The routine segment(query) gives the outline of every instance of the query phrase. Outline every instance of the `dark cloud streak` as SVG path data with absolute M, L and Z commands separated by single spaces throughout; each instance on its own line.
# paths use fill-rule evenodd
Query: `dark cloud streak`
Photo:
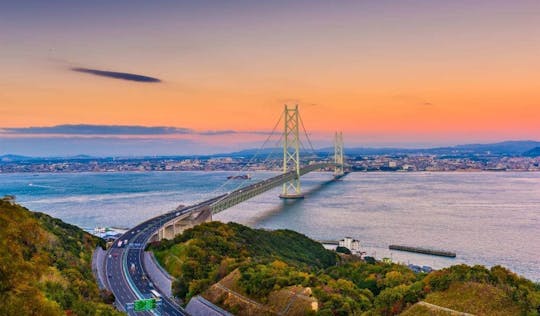
M 129 73 L 101 70 L 85 68 L 71 68 L 72 71 L 77 72 L 91 74 L 99 76 L 117 79 L 132 81 L 150 83 L 158 83 L 162 81 L 157 78 L 141 75 Z
M 11 128 L 2 129 L 10 133 L 35 134 L 54 134 L 77 135 L 158 135 L 181 134 L 190 134 L 194 132 L 191 129 L 159 126 L 151 127 L 131 125 L 101 125 L 79 124 L 66 124 L 47 127 L 33 127 Z

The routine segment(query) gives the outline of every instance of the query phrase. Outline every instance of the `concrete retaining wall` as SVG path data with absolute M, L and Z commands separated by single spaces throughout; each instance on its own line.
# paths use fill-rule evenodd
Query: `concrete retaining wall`
M 168 297 L 172 297 L 172 283 L 173 279 L 159 264 L 155 258 L 152 252 L 144 252 L 143 260 L 143 264 L 147 273 L 148 273 L 148 277 L 157 289 Z
M 100 289 L 108 289 L 107 279 L 105 275 L 105 269 L 106 251 L 102 249 L 99 245 L 93 252 L 92 261 L 92 271 Z

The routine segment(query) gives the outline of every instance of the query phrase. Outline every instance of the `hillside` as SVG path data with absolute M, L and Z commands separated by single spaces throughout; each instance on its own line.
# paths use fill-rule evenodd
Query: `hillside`
M 524 154 L 523 152 L 523 156 L 530 157 L 539 157 L 540 155 L 540 146 L 527 151 Z
M 165 241 L 150 246 L 158 260 L 177 280 L 173 285 L 175 294 L 182 298 L 187 299 L 206 290 L 210 285 L 218 281 L 237 268 L 244 267 L 248 264 L 264 264 L 278 260 L 294 267 L 306 269 L 315 269 L 331 266 L 336 263 L 336 255 L 332 252 L 325 250 L 322 245 L 298 233 L 288 230 L 269 231 L 252 229 L 242 225 L 233 223 L 223 224 L 219 222 L 210 222 L 189 229 L 171 241 Z
M 416 303 L 422 301 L 455 310 L 482 315 L 538 315 L 540 311 L 540 285 L 520 277 L 504 268 L 497 266 L 490 269 L 480 266 L 459 265 L 427 274 L 415 274 L 405 266 L 380 262 L 368 263 L 351 256 L 337 254 L 326 250 L 318 243 L 300 234 L 287 230 L 270 231 L 253 229 L 234 223 L 210 222 L 189 229 L 171 241 L 164 241 L 150 246 L 160 263 L 175 277 L 174 293 L 186 300 L 197 294 L 202 294 L 205 298 L 238 315 L 258 314 L 263 315 L 303 315 L 307 314 L 328 315 L 437 315 L 447 315 L 442 311 L 435 311 Z
M 521 141 L 506 141 L 494 143 L 478 144 L 466 144 L 443 147 L 417 148 L 395 147 L 346 147 L 345 152 L 350 156 L 375 155 L 391 155 L 404 154 L 413 155 L 422 154 L 445 155 L 484 155 L 488 153 L 496 155 L 502 155 L 519 156 L 535 147 L 540 147 L 540 142 L 536 141 L 525 140 Z M 248 149 L 240 151 L 222 155 L 229 156 L 252 157 L 258 150 L 256 149 Z M 324 157 L 329 153 L 333 152 L 333 148 L 328 147 L 315 150 L 319 155 Z M 279 148 L 270 148 L 259 154 L 266 154 L 279 152 Z
M 490 284 L 474 282 L 455 282 L 445 291 L 432 293 L 426 296 L 425 301 L 436 305 L 478 315 L 489 315 L 493 316 L 504 315 L 519 315 L 521 310 L 518 302 L 513 302 L 511 297 L 502 289 Z
M 32 212 L 7 200 L 0 200 L 0 303 L 0 315 L 121 315 L 110 305 L 105 303 L 110 297 L 99 291 L 91 271 L 91 258 L 93 249 L 104 241 L 87 233 L 75 226 L 68 224 L 44 214 Z

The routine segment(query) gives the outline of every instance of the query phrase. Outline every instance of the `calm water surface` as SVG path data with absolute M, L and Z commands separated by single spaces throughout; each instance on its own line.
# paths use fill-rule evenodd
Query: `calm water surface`
M 316 239 L 336 240 L 348 235 L 357 238 L 370 255 L 439 268 L 458 263 L 493 265 L 500 264 L 536 281 L 540 281 L 540 173 L 351 173 L 341 181 L 329 182 L 331 175 L 327 173 L 312 173 L 302 177 L 306 200 L 285 201 L 278 199 L 279 189 L 275 189 L 216 215 L 216 219 L 223 221 L 235 221 L 256 227 L 293 229 Z M 228 172 L 147 172 L 141 173 L 19 174 L 0 174 L 0 195 L 16 194 L 18 202 L 31 209 L 44 212 L 84 228 L 99 226 L 130 227 L 150 217 L 172 209 L 181 204 L 187 205 L 233 189 L 244 182 L 237 180 L 225 183 Z M 387 250 L 388 245 L 393 243 L 451 250 L 458 254 L 456 260 Z M 271 172 L 252 173 L 253 181 L 273 176 Z

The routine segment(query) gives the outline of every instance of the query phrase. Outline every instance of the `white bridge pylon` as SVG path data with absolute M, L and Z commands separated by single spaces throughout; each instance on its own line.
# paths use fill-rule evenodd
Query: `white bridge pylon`
M 284 174 L 290 171 L 295 171 L 296 175 L 294 179 L 283 184 L 282 193 L 280 194 L 280 198 L 293 199 L 304 198 L 303 194 L 301 193 L 300 178 L 300 156 L 299 149 L 300 145 L 299 130 L 299 119 L 298 104 L 290 108 L 285 104 L 283 115 L 284 123 L 283 146 L 283 172 Z
M 298 104 L 291 107 L 285 104 L 283 115 L 284 124 L 283 137 L 283 174 L 293 171 L 296 175 L 293 179 L 283 184 L 282 192 L 278 197 L 285 199 L 300 199 L 305 197 L 301 190 L 301 185 L 300 178 L 301 174 L 300 161 L 300 144 L 299 121 L 299 113 Z M 334 177 L 340 177 L 344 175 L 343 137 L 342 132 L 336 132 L 334 140 Z
M 335 134 L 334 145 L 334 158 L 335 168 L 334 175 L 338 177 L 343 176 L 344 174 L 344 153 L 343 136 L 342 132 L 336 132 Z

